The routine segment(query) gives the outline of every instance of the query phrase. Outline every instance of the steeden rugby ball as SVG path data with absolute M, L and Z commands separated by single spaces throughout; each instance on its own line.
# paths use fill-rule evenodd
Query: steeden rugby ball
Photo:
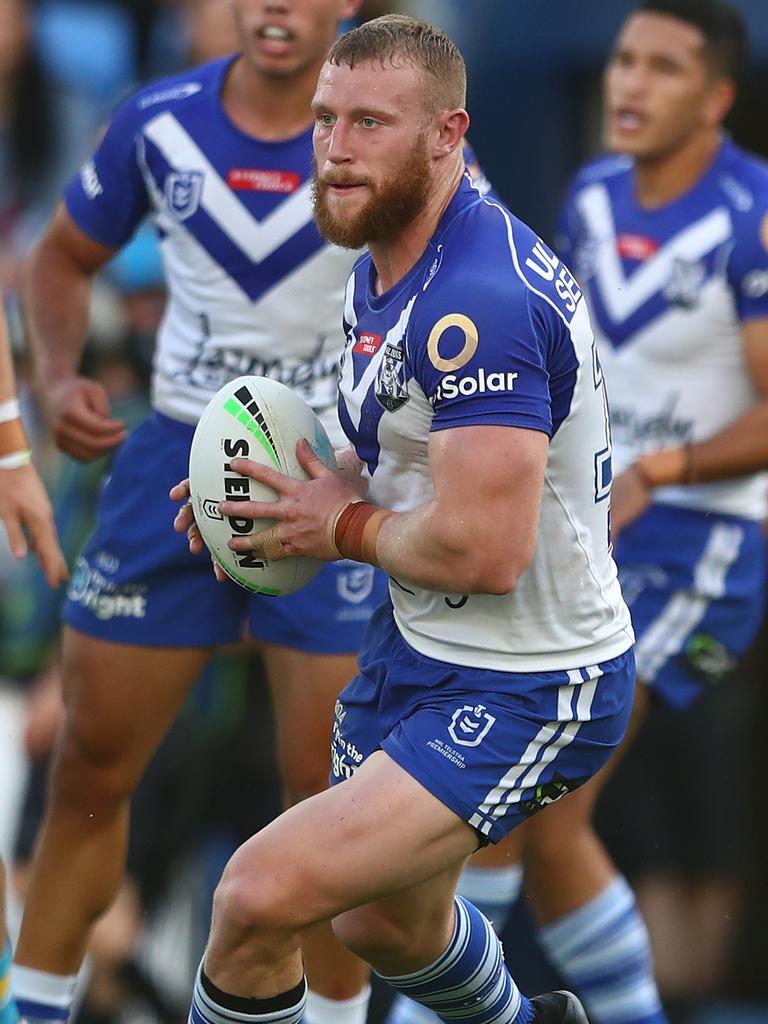
M 294 557 L 274 561 L 266 560 L 252 551 L 236 552 L 227 546 L 231 538 L 250 535 L 271 526 L 275 520 L 223 517 L 217 506 L 224 500 L 274 501 L 275 491 L 231 470 L 231 459 L 245 457 L 296 479 L 308 479 L 296 458 L 296 445 L 301 438 L 307 438 L 318 456 L 330 467 L 335 467 L 334 453 L 326 432 L 317 416 L 302 398 L 283 384 L 267 377 L 243 376 L 228 383 L 210 400 L 197 425 L 191 447 L 189 467 L 191 497 L 196 520 L 203 539 L 214 559 L 233 580 L 249 591 L 272 596 L 288 595 L 308 584 L 325 563 L 313 559 Z

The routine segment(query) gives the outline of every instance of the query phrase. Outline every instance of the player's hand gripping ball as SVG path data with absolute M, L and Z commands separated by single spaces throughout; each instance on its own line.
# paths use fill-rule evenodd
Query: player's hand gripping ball
M 201 416 L 193 437 L 189 462 L 190 496 L 198 529 L 214 560 L 231 579 L 252 592 L 276 596 L 293 593 L 310 582 L 325 563 L 315 559 L 292 557 L 270 560 L 253 551 L 233 551 L 227 546 L 230 539 L 257 533 L 273 525 L 275 520 L 241 518 L 222 515 L 218 507 L 223 500 L 272 502 L 277 498 L 273 489 L 231 470 L 231 460 L 240 457 L 249 459 L 296 479 L 305 480 L 309 478 L 296 459 L 296 446 L 301 438 L 306 438 L 320 459 L 330 468 L 336 468 L 334 452 L 323 425 L 308 404 L 297 394 L 273 379 L 256 376 L 244 376 L 227 383 L 211 400 Z

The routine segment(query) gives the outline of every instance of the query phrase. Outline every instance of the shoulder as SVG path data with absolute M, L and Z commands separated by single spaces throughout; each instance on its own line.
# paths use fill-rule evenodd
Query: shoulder
M 218 87 L 225 65 L 232 59 L 228 57 L 208 63 L 174 76 L 151 83 L 129 96 L 116 110 L 113 120 L 119 120 L 124 123 L 132 122 L 137 128 L 161 114 L 169 111 L 174 112 L 194 106 Z
M 761 219 L 768 210 L 768 163 L 757 155 L 750 153 L 731 143 L 726 143 L 727 149 L 720 172 L 716 178 L 716 185 L 720 194 L 720 199 L 728 205 L 735 226 L 740 224 L 748 225 L 756 219 Z
M 532 229 L 497 201 L 485 199 L 463 214 L 444 236 L 443 251 L 438 253 L 423 287 L 425 293 L 433 291 L 428 304 L 455 305 L 460 295 L 463 303 L 483 317 L 529 317 L 531 307 L 547 306 L 568 322 L 572 317 L 581 294 L 572 276 L 563 263 Z
M 633 163 L 630 157 L 617 154 L 603 154 L 584 164 L 573 176 L 570 182 L 568 190 L 569 194 L 573 195 L 592 185 L 599 184 L 610 184 L 620 180 L 631 174 Z

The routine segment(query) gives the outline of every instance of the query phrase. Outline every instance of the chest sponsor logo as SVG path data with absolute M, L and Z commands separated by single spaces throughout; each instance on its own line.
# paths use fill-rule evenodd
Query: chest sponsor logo
M 284 194 L 289 194 L 295 192 L 301 184 L 301 178 L 297 172 L 290 171 L 250 168 L 231 168 L 227 175 L 227 184 L 233 191 L 251 191 Z
M 444 316 L 435 324 L 430 333 L 427 344 L 427 350 L 428 356 L 434 367 L 443 372 L 453 371 L 461 368 L 471 360 L 477 349 L 479 341 L 479 333 L 477 327 L 471 319 L 463 314 L 455 313 Z M 451 328 L 457 328 L 463 335 L 463 343 L 461 348 L 454 356 L 448 357 L 441 353 L 441 343 L 444 336 Z
M 443 400 L 456 398 L 460 396 L 466 397 L 477 394 L 501 392 L 513 392 L 518 372 L 487 372 L 484 368 L 479 368 L 476 375 L 457 376 L 456 374 L 447 374 L 438 385 L 436 391 L 430 398 L 432 404 Z
M 184 99 L 196 94 L 202 89 L 202 84 L 195 82 L 190 82 L 174 87 L 154 92 L 147 96 L 143 97 L 139 100 L 137 105 L 140 110 L 146 109 L 153 105 L 178 99 Z
M 382 336 L 377 334 L 364 333 L 359 335 L 359 339 L 353 348 L 353 353 L 371 357 L 379 350 L 382 340 Z
M 617 239 L 618 251 L 622 258 L 637 261 L 644 261 L 652 257 L 659 250 L 659 243 L 648 237 L 630 233 L 620 233 Z
M 496 721 L 495 717 L 487 712 L 485 705 L 479 704 L 477 705 L 465 705 L 457 709 L 453 714 L 448 730 L 453 742 L 460 746 L 475 747 L 481 743 Z
M 687 310 L 695 308 L 699 304 L 701 291 L 706 279 L 706 269 L 703 262 L 678 258 L 673 262 L 671 279 L 664 290 L 664 297 L 672 304 Z
M 168 175 L 165 182 L 165 197 L 170 210 L 181 220 L 186 220 L 196 212 L 199 206 L 201 196 L 204 174 L 199 171 L 177 171 Z
M 377 376 L 375 388 L 375 396 L 380 405 L 388 412 L 395 412 L 408 402 L 409 397 L 405 368 L 404 354 L 400 346 L 387 343 L 385 347 L 384 354 Z

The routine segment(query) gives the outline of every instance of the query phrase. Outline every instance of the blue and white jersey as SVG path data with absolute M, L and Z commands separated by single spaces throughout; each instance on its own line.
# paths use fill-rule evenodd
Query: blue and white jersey
M 535 556 L 512 593 L 506 596 L 443 594 L 422 588 L 405 578 L 390 581 L 395 620 L 405 640 L 419 652 L 442 661 L 506 671 L 547 671 L 586 667 L 621 654 L 632 644 L 631 627 L 609 548 L 610 446 L 604 390 L 585 303 L 575 279 L 557 257 L 499 203 L 484 198 L 464 179 L 422 257 L 404 279 L 382 296 L 374 294 L 375 271 L 369 254 L 360 258 L 347 286 L 345 313 L 346 344 L 341 369 L 339 408 L 342 427 L 368 468 L 371 500 L 401 512 L 426 504 L 434 495 L 427 454 L 430 431 L 484 424 L 540 430 L 551 438 Z
M 746 367 L 741 322 L 768 315 L 768 166 L 725 139 L 711 168 L 687 194 L 656 210 L 642 209 L 635 200 L 633 168 L 630 159 L 611 155 L 591 163 L 575 178 L 561 218 L 557 251 L 572 264 L 586 294 L 609 394 L 616 471 L 622 470 L 644 452 L 709 438 L 740 416 L 759 400 Z M 655 498 L 662 503 L 756 519 L 767 514 L 765 474 L 687 487 L 659 489 Z
M 158 411 L 178 420 L 195 423 L 212 394 L 233 377 L 247 373 L 270 375 L 299 391 L 322 416 L 336 444 L 344 442 L 335 417 L 338 360 L 343 340 L 340 328 L 345 283 L 356 255 L 324 242 L 314 226 L 311 199 L 311 129 L 292 139 L 262 143 L 238 129 L 222 109 L 221 92 L 232 56 L 146 88 L 127 100 L 117 111 L 94 156 L 70 184 L 65 195 L 66 206 L 81 230 L 110 248 L 125 243 L 145 216 L 151 216 L 159 236 L 170 295 L 155 353 L 153 400 Z

